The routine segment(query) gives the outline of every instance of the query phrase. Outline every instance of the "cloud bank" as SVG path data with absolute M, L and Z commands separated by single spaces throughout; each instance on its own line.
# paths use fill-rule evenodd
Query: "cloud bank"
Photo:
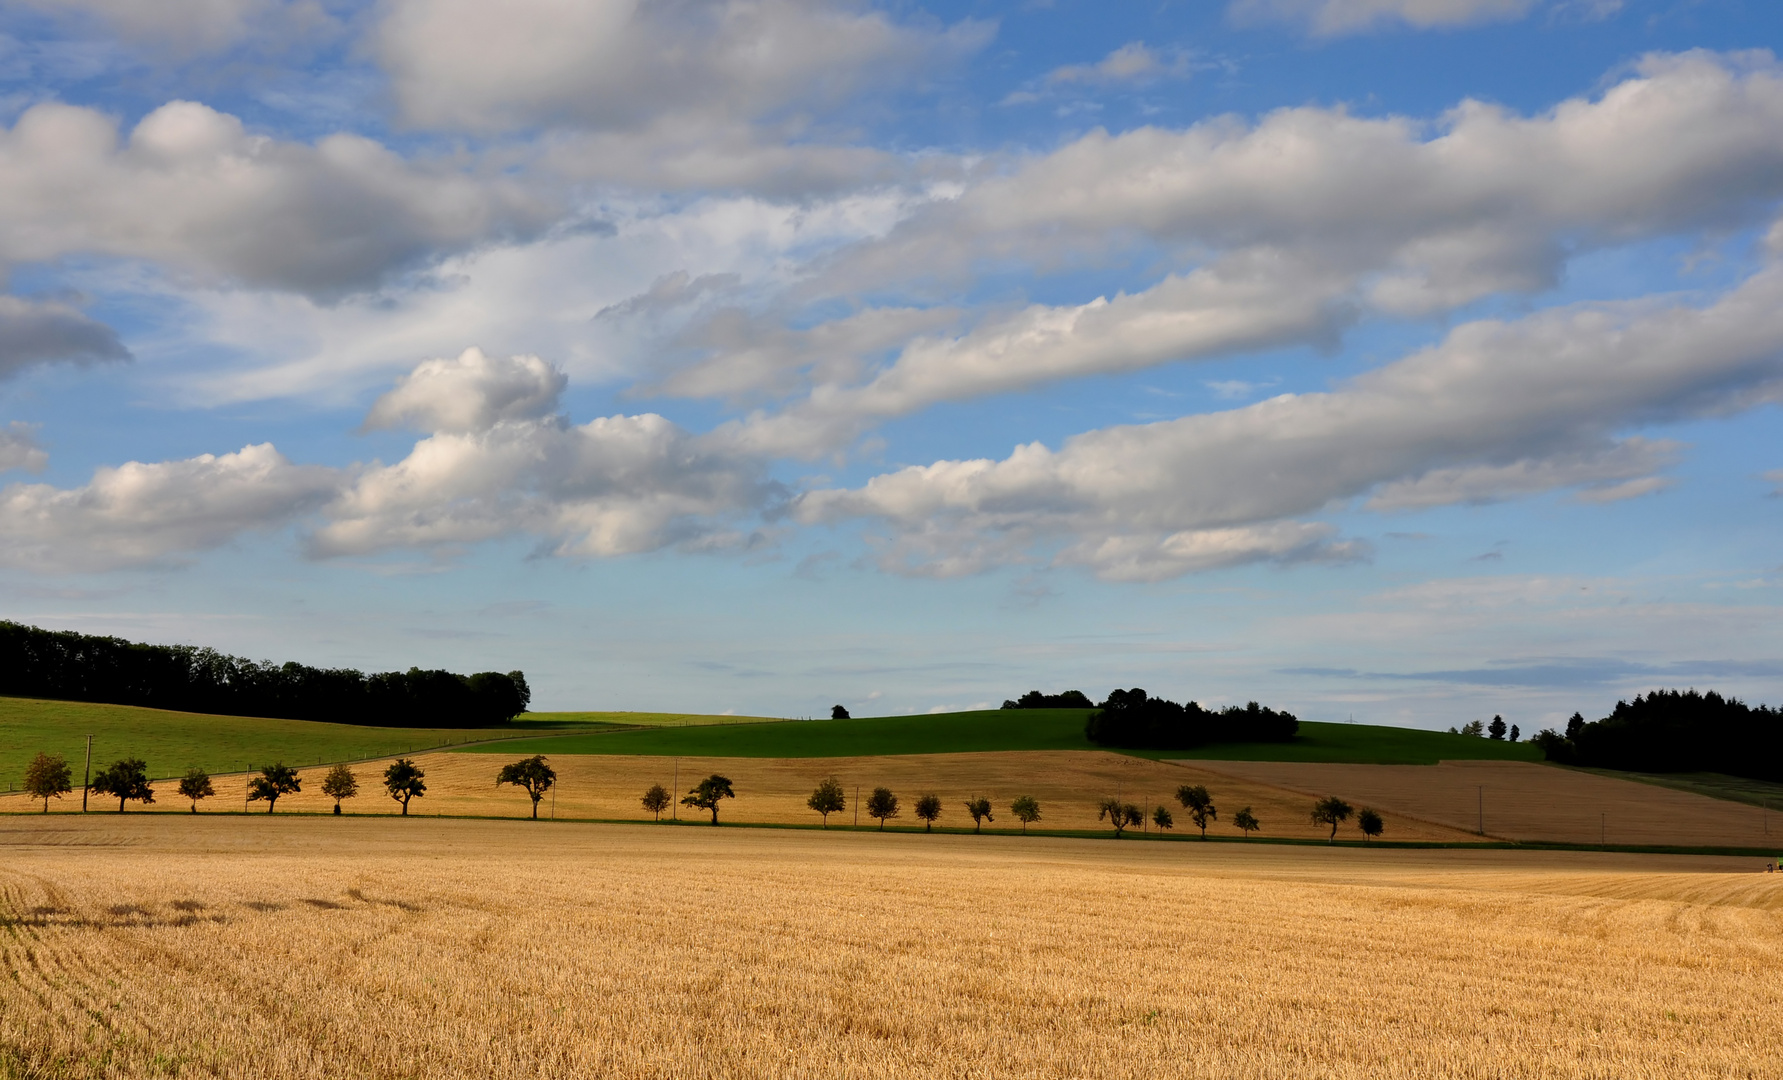
M 1114 579 L 1155 579 L 1230 562 L 1354 556 L 1325 526 L 1292 520 L 1373 491 L 1377 510 L 1489 501 L 1574 485 L 1607 499 L 1641 494 L 1662 481 L 1645 473 L 1670 463 L 1676 447 L 1617 435 L 1626 428 L 1740 409 L 1768 400 L 1783 378 L 1783 270 L 1773 267 L 1704 309 L 1644 302 L 1581 305 L 1549 310 L 1515 322 L 1481 321 L 1458 327 L 1441 343 L 1319 394 L 1286 394 L 1242 409 L 1080 434 L 1055 451 L 1037 443 L 1019 447 L 1005 460 L 952 460 L 885 473 L 854 489 L 812 490 L 794 503 L 795 516 L 808 524 L 866 519 L 891 530 L 882 542 L 882 565 L 892 570 L 949 574 L 1035 559 L 1050 546 L 1054 563 L 1083 565 Z

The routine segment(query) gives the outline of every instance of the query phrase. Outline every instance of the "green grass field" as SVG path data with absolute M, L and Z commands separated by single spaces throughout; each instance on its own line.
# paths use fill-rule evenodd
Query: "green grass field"
M 649 730 L 618 730 L 535 738 L 495 746 L 466 748 L 465 752 L 747 757 L 835 757 L 1021 750 L 1099 750 L 1082 735 L 1086 709 L 1000 710 L 845 720 L 790 721 L 719 726 L 661 727 Z M 1297 742 L 1217 745 L 1193 751 L 1138 752 L 1139 756 L 1215 760 L 1261 760 L 1387 764 L 1432 764 L 1445 759 L 1542 760 L 1537 747 L 1429 731 L 1364 725 L 1303 723 Z
M 530 712 L 523 715 L 515 724 L 534 725 L 579 725 L 596 724 L 623 727 L 640 727 L 663 728 L 761 723 L 786 723 L 786 718 L 724 715 L 609 711 L 590 711 L 586 712 Z
M 94 734 L 93 757 L 96 768 L 122 757 L 142 757 L 156 778 L 181 774 L 194 764 L 217 775 L 277 761 L 294 765 L 382 756 L 470 740 L 522 736 L 544 730 L 588 730 L 641 721 L 582 719 L 609 716 L 656 716 L 660 714 L 549 714 L 490 729 L 433 729 L 387 728 L 276 719 L 198 714 L 116 705 L 0 697 L 0 790 L 16 789 L 28 761 L 40 751 L 62 755 L 74 767 L 77 783 L 85 752 L 85 735 Z
M 79 771 L 88 733 L 94 734 L 93 758 L 97 768 L 121 757 L 143 757 L 155 778 L 179 775 L 194 764 L 218 775 L 276 761 L 298 765 L 386 756 L 487 740 L 502 741 L 464 747 L 464 752 L 756 757 L 830 757 L 1021 750 L 1101 750 L 1083 737 L 1084 710 L 1003 710 L 847 720 L 786 721 L 769 718 L 633 712 L 567 712 L 530 714 L 507 726 L 482 729 L 408 729 L 185 713 L 126 706 L 0 697 L 0 790 L 15 789 L 30 758 L 40 751 L 63 755 Z M 1490 758 L 1540 760 L 1535 747 L 1424 731 L 1374 726 L 1306 723 L 1295 744 L 1226 744 L 1198 750 L 1146 753 L 1141 756 L 1430 765 L 1441 759 Z

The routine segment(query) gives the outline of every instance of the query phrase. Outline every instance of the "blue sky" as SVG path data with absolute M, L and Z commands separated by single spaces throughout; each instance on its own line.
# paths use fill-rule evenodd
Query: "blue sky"
M 1711 686 L 1763 702 L 1782 699 L 1783 475 L 1783 7 L 1756 0 L 1200 0 L 1180 3 L 474 0 L 12 0 L 0 21 L 0 615 L 44 625 L 336 666 L 527 670 L 538 706 L 813 715 L 840 701 L 860 715 L 991 705 L 1025 690 L 1133 686 L 1214 705 L 1257 698 L 1305 717 L 1444 727 L 1500 712 L 1528 732 L 1655 686 Z

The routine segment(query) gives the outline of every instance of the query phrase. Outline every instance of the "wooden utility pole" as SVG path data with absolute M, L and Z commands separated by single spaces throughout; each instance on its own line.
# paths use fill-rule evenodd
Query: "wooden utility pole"
M 1483 785 L 1479 785 L 1477 789 L 1478 793 L 1478 834 L 1484 836 L 1483 817 Z
M 94 736 L 89 733 L 86 737 L 86 762 L 83 780 L 83 813 L 87 812 L 88 798 L 88 790 L 90 786 L 91 756 L 92 743 Z
M 678 780 L 678 757 L 674 759 L 674 768 L 672 784 L 672 792 L 679 793 Z M 672 821 L 678 821 L 678 811 L 679 799 L 673 793 L 671 797 Z

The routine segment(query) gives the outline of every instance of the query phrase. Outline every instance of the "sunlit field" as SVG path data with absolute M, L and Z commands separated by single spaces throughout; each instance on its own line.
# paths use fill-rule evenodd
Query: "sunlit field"
M 931 791 L 942 798 L 941 829 L 973 828 L 964 806 L 966 799 L 990 798 L 995 816 L 984 831 L 1021 830 L 1008 808 L 1015 797 L 1031 794 L 1043 809 L 1035 829 L 1107 831 L 1097 805 L 1110 795 L 1150 810 L 1161 804 L 1174 811 L 1174 837 L 1198 834 L 1173 795 L 1182 784 L 1207 786 L 1220 812 L 1207 831 L 1215 839 L 1244 839 L 1233 823 L 1237 810 L 1248 806 L 1261 824 L 1255 838 L 1325 840 L 1330 830 L 1309 821 L 1314 797 L 1332 794 L 1379 811 L 1385 822 L 1384 841 L 1466 843 L 1501 840 L 1783 851 L 1783 815 L 1754 806 L 1582 771 L 1518 762 L 1454 762 L 1431 766 L 1401 766 L 1205 761 L 1157 761 L 1102 751 L 1030 751 L 1024 752 L 784 759 L 567 755 L 547 758 L 558 775 L 557 788 L 540 804 L 541 817 L 634 821 L 653 817 L 639 805 L 643 791 L 657 782 L 679 794 L 713 771 L 732 778 L 736 796 L 720 805 L 721 822 L 817 826 L 821 820 L 805 803 L 818 781 L 834 774 L 846 789 L 850 807 L 827 824 L 877 826 L 860 805 L 875 786 L 887 786 L 900 797 L 900 810 L 888 829 L 922 829 L 913 812 L 916 798 Z M 532 803 L 521 789 L 493 782 L 509 755 L 436 752 L 413 758 L 426 772 L 427 793 L 410 804 L 412 815 L 527 817 Z M 401 812 L 380 784 L 388 759 L 355 763 L 361 793 L 343 804 L 346 815 L 392 815 Z M 301 768 L 302 791 L 280 798 L 274 814 L 330 813 L 334 803 L 320 791 L 326 767 Z M 266 812 L 266 802 L 246 803 L 244 776 L 239 773 L 214 777 L 216 795 L 201 802 L 201 812 Z M 174 780 L 162 780 L 152 806 L 131 803 L 128 812 L 187 813 Z M 16 793 L 0 796 L 0 812 L 31 812 L 42 805 Z M 51 814 L 79 812 L 79 791 L 50 802 Z M 673 805 L 664 819 L 707 820 L 704 812 Z M 1363 837 L 1353 819 L 1340 826 L 1338 839 L 1356 842 Z M 95 796 L 89 805 L 96 812 L 116 812 L 117 800 Z M 1140 835 L 1158 832 L 1149 820 Z
M 1013 798 L 1030 794 L 1040 801 L 1043 816 L 1036 828 L 1099 831 L 1098 802 L 1112 795 L 1150 810 L 1161 804 L 1175 809 L 1175 835 L 1197 833 L 1173 795 L 1184 784 L 1209 786 L 1221 815 L 1208 829 L 1215 837 L 1242 837 L 1231 821 L 1237 809 L 1251 805 L 1263 836 L 1322 840 L 1330 830 L 1310 822 L 1311 798 L 1278 787 L 1212 772 L 1196 763 L 1171 764 L 1100 751 L 1026 752 L 800 759 L 564 755 L 547 759 L 558 774 L 557 789 L 539 806 L 542 817 L 652 820 L 639 801 L 648 786 L 659 783 L 678 794 L 715 771 L 732 778 L 737 797 L 720 804 L 720 821 L 818 825 L 822 819 L 806 805 L 813 788 L 831 774 L 847 787 L 849 810 L 829 818 L 830 826 L 855 823 L 877 825 L 859 804 L 876 785 L 889 786 L 900 798 L 900 812 L 889 828 L 923 828 L 914 815 L 915 799 L 932 791 L 944 800 L 940 828 L 973 828 L 964 801 L 981 796 L 992 800 L 994 819 L 982 827 L 991 830 L 1021 829 L 1008 810 Z M 426 772 L 427 793 L 411 802 L 410 815 L 530 816 L 532 803 L 520 788 L 495 785 L 495 775 L 508 756 L 446 752 L 419 755 L 414 759 Z M 348 815 L 397 815 L 401 807 L 386 795 L 380 780 L 386 761 L 354 764 L 362 791 L 343 806 Z M 1388 840 L 1473 841 L 1472 833 L 1382 809 Z M 274 813 L 329 813 L 334 803 L 319 790 L 326 768 L 302 769 L 303 790 L 279 799 Z M 265 802 L 246 803 L 243 775 L 215 777 L 216 795 L 201 804 L 204 811 L 266 811 Z M 146 808 L 132 802 L 128 812 L 184 813 L 190 809 L 172 780 L 156 784 L 156 803 Z M 24 812 L 42 806 L 16 795 L 0 797 L 0 811 Z M 677 806 L 663 813 L 664 819 L 709 820 L 705 812 Z M 49 804 L 53 812 L 79 811 L 79 791 Z M 117 811 L 118 800 L 95 796 L 89 806 L 101 812 Z M 1362 840 L 1353 820 L 1341 827 L 1340 839 Z
M 15 818 L 0 820 L 0 1074 L 19 1076 L 430 1077 L 1723 1077 L 1773 1075 L 1783 1047 L 1783 880 L 1747 860 L 1602 854 L 1300 848 L 482 821 L 142 816 Z

